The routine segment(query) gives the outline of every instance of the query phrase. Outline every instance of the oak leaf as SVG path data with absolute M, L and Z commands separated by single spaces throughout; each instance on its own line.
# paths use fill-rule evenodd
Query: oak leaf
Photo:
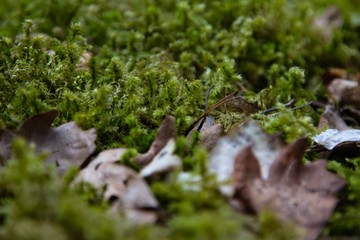
M 123 212 L 128 219 L 139 224 L 156 222 L 158 203 L 152 194 L 147 184 L 139 175 L 129 168 L 116 163 L 124 154 L 128 150 L 121 148 L 117 149 L 112 149 L 101 152 L 93 161 L 89 163 L 87 167 L 80 171 L 80 172 L 72 184 L 78 184 L 82 182 L 91 183 L 100 193 L 104 188 L 103 196 L 111 205 L 110 210 L 115 213 L 119 213 Z
M 306 148 L 307 143 L 306 139 L 300 139 L 282 149 L 280 153 L 270 167 L 268 178 L 264 179 L 260 173 L 261 162 L 250 147 L 245 148 L 236 157 L 234 165 L 234 183 L 235 191 L 233 197 L 232 202 L 239 210 L 258 213 L 264 210 L 268 210 L 272 211 L 282 220 L 292 222 L 304 230 L 305 234 L 304 239 L 315 239 L 320 233 L 326 222 L 331 215 L 337 203 L 337 198 L 333 195 L 344 186 L 345 182 L 334 174 L 326 171 L 326 162 L 322 160 L 316 161 L 306 165 L 301 164 L 302 155 Z
M 17 136 L 23 137 L 30 142 L 36 144 L 36 152 L 47 152 L 48 156 L 45 161 L 46 164 L 56 164 L 60 173 L 72 166 L 79 166 L 95 151 L 96 145 L 95 146 L 96 132 L 94 128 L 86 131 L 82 130 L 75 122 L 69 122 L 61 125 L 55 128 L 51 128 L 51 125 L 58 113 L 55 109 L 47 112 L 38 114 L 25 121 L 17 131 L 5 130 L 0 131 L 0 140 L 1 146 L 0 151 L 0 158 L 6 161 L 10 156 L 10 146 L 13 138 Z
M 239 127 L 231 131 L 228 135 L 221 138 L 219 140 L 211 153 L 208 168 L 211 173 L 215 174 L 217 180 L 220 184 L 220 191 L 227 196 L 232 196 L 234 192 L 234 188 L 231 182 L 234 170 L 234 165 L 235 159 L 239 152 L 248 147 L 252 149 L 257 158 L 260 162 L 260 169 L 261 175 L 264 179 L 268 179 L 268 173 L 271 165 L 280 152 L 281 146 L 283 145 L 279 138 L 265 134 L 261 128 L 253 120 L 249 120 Z

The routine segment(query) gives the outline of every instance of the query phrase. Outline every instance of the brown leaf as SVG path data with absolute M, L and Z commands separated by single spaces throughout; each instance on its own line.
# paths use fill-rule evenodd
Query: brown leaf
M 318 128 L 323 129 L 321 128 L 327 127 L 331 129 L 343 130 L 350 129 L 338 113 L 334 110 L 332 106 L 328 105 L 326 108 L 325 112 L 321 115 Z
M 360 109 L 360 87 L 357 81 L 350 80 L 344 79 L 335 79 L 327 86 L 327 90 L 329 94 L 336 102 L 341 104 L 342 105 L 352 105 L 356 107 L 358 109 Z
M 81 182 L 86 182 L 91 184 L 98 189 L 100 194 L 101 190 L 105 188 L 104 197 L 111 205 L 111 212 L 118 213 L 124 212 L 127 218 L 137 223 L 152 223 L 156 221 L 157 215 L 156 210 L 158 207 L 158 203 L 153 196 L 144 180 L 131 169 L 113 162 L 119 160 L 122 155 L 127 150 L 123 149 L 112 149 L 100 153 L 87 167 L 83 169 L 75 179 L 73 184 L 77 184 Z
M 159 174 L 168 172 L 178 168 L 181 168 L 182 164 L 181 160 L 178 156 L 174 154 L 175 148 L 175 141 L 174 139 L 170 139 L 165 147 L 154 157 L 152 161 L 141 170 L 140 175 L 142 177 L 148 177 Z
M 234 162 L 237 155 L 244 149 L 249 146 L 250 146 L 254 154 L 259 161 L 261 176 L 266 180 L 268 177 L 270 167 L 280 152 L 282 144 L 279 138 L 265 134 L 261 128 L 253 120 L 249 120 L 239 127 L 231 131 L 228 135 L 221 138 L 219 140 L 211 153 L 208 167 L 210 172 L 215 174 L 217 180 L 220 184 L 220 190 L 224 195 L 230 197 L 235 193 L 231 181 L 234 170 Z
M 251 147 L 247 147 L 241 151 L 237 156 L 235 160 L 234 167 L 234 172 L 233 176 L 235 189 L 233 198 L 237 201 L 233 201 L 232 204 L 237 210 L 249 212 L 254 212 L 250 202 L 249 195 L 249 191 L 248 186 L 252 184 L 252 181 L 261 177 L 260 167 L 257 159 L 253 153 Z
M 218 140 L 222 135 L 224 131 L 224 129 L 222 125 L 220 124 L 216 124 L 200 132 L 201 136 L 202 145 L 209 150 L 213 149 L 216 144 Z
M 337 201 L 335 197 L 331 195 L 324 195 L 320 193 L 307 191 L 306 189 L 296 185 L 276 184 L 271 184 L 258 178 L 249 188 L 250 189 L 249 193 L 252 207 L 258 212 L 265 210 L 269 210 L 273 212 L 281 219 L 285 221 L 290 221 L 292 222 L 301 228 L 304 229 L 305 235 L 304 239 L 316 239 L 332 213 Z
M 80 166 L 94 151 L 96 147 L 95 144 L 96 134 L 95 129 L 84 131 L 73 122 L 66 123 L 56 128 L 51 128 L 51 124 L 57 115 L 56 109 L 48 112 L 38 114 L 30 118 L 24 122 L 18 131 L 4 131 L 0 132 L 1 142 L 4 142 L 4 149 L 1 150 L 1 158 L 7 160 L 10 155 L 10 145 L 14 136 L 22 136 L 30 142 L 35 143 L 37 152 L 46 152 L 50 154 L 45 161 L 48 164 L 56 164 L 60 173 L 72 166 Z
M 326 163 L 323 161 L 316 161 L 304 166 L 301 162 L 302 155 L 305 150 L 307 142 L 306 139 L 300 139 L 285 147 L 278 156 L 270 168 L 268 181 L 255 173 L 260 170 L 259 165 L 254 164 L 254 157 L 257 162 L 255 155 L 250 155 L 249 151 L 242 151 L 236 159 L 234 177 L 236 177 L 235 186 L 236 190 L 233 201 L 238 201 L 237 206 L 244 206 L 244 210 L 253 211 L 258 213 L 264 210 L 271 210 L 281 219 L 285 221 L 291 221 L 306 231 L 305 239 L 315 239 L 320 233 L 326 222 L 331 215 L 337 203 L 334 194 L 345 185 L 344 181 L 335 175 L 326 170 Z
M 269 177 L 268 181 L 271 183 L 277 183 L 281 182 L 287 184 L 298 184 L 301 165 L 301 160 L 307 144 L 307 140 L 305 138 L 301 138 L 294 142 L 284 147 L 278 157 L 274 162 L 271 167 L 269 173 Z
M 247 101 L 242 97 L 241 96 L 237 96 L 232 99 L 224 104 L 224 107 L 229 109 L 232 111 L 237 112 L 244 113 L 249 115 L 258 111 L 260 109 L 253 104 Z
M 175 139 L 176 137 L 176 121 L 174 117 L 170 116 L 166 116 L 162 123 L 152 144 L 150 148 L 147 152 L 143 154 L 139 154 L 135 159 L 139 164 L 139 165 L 144 166 L 151 162 L 152 160 L 159 151 L 163 148 L 164 148 L 167 143 L 170 139 Z

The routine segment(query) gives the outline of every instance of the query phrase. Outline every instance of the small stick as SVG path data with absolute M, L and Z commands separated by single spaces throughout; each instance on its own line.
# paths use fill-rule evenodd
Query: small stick
M 272 112 L 277 111 L 280 109 L 275 107 L 273 108 L 271 108 L 263 111 L 259 114 L 263 114 L 265 115 Z M 296 99 L 292 98 L 294 99 L 289 100 L 291 101 L 285 104 L 283 105 L 288 108 L 292 108 L 294 105 L 296 101 Z
M 200 120 L 219 107 L 224 104 L 235 99 L 240 98 L 235 96 L 234 96 L 236 92 L 234 92 L 226 96 L 222 99 L 220 100 L 211 107 L 208 109 L 192 124 L 190 126 L 187 130 L 186 132 L 188 133 Z
M 310 101 L 302 105 L 295 107 L 289 109 L 292 111 L 296 110 L 302 108 L 303 108 L 307 106 L 312 106 L 313 102 L 314 101 Z M 278 112 L 270 115 L 267 116 L 275 116 L 279 114 Z
M 214 88 L 214 85 L 213 85 L 208 89 L 205 99 L 205 110 L 207 109 L 209 97 L 210 94 L 212 89 Z M 207 115 L 203 117 L 200 124 L 199 125 L 197 129 L 197 131 L 200 131 L 203 126 L 204 122 L 205 123 Z

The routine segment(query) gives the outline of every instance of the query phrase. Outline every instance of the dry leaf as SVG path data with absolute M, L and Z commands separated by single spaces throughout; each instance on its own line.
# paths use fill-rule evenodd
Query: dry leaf
M 193 135 L 195 131 L 200 131 L 201 140 L 201 144 L 210 151 L 215 145 L 218 140 L 222 135 L 224 131 L 223 125 L 219 124 L 215 124 L 215 120 L 213 116 L 207 115 L 204 120 L 198 121 L 198 122 L 189 133 L 187 136 L 187 142 L 191 142 Z
M 112 149 L 101 153 L 85 168 L 81 171 L 74 181 L 74 185 L 82 182 L 86 182 L 91 184 L 100 191 L 105 188 L 104 195 L 105 199 L 111 204 L 111 211 L 115 213 L 124 212 L 126 217 L 133 222 L 141 224 L 144 223 L 152 223 L 156 221 L 157 217 L 156 211 L 158 207 L 158 203 L 150 191 L 145 181 L 132 170 L 124 166 L 114 163 L 119 160 L 126 151 L 126 149 Z
M 344 145 L 350 144 L 354 144 L 356 145 L 360 140 L 360 130 L 355 129 L 351 129 L 340 131 L 336 129 L 328 129 L 320 134 L 313 137 L 313 140 L 318 144 L 324 147 L 329 150 L 332 150 L 336 147 L 344 147 Z
M 325 112 L 322 114 L 320 119 L 318 128 L 321 129 L 325 127 L 332 128 L 332 129 L 345 130 L 350 129 L 338 113 L 329 105 L 325 107 L 327 108 L 326 109 Z
M 291 221 L 306 231 L 305 239 L 315 239 L 320 233 L 326 222 L 331 215 L 337 203 L 337 200 L 334 195 L 338 191 L 345 185 L 345 182 L 334 174 L 327 171 L 325 161 L 317 161 L 304 166 L 301 162 L 302 155 L 306 147 L 306 139 L 299 139 L 298 141 L 285 147 L 271 166 L 267 180 L 260 176 L 260 166 L 256 162 L 260 162 L 250 148 L 244 149 L 237 157 L 235 163 L 234 181 L 236 190 L 232 202 L 236 203 L 240 210 L 252 211 L 257 213 L 266 210 L 271 210 L 281 219 L 285 221 Z
M 37 152 L 46 152 L 50 154 L 45 161 L 48 164 L 56 164 L 60 173 L 72 166 L 80 166 L 94 151 L 96 147 L 95 144 L 96 134 L 95 129 L 84 131 L 73 122 L 66 123 L 56 128 L 51 128 L 51 124 L 57 115 L 56 109 L 45 113 L 38 114 L 25 121 L 18 131 L 2 131 L 0 135 L 1 139 L 0 142 L 4 142 L 4 149 L 1 150 L 1 158 L 7 160 L 10 154 L 10 145 L 14 136 L 22 136 L 30 142 L 35 143 Z
M 360 87 L 358 81 L 353 80 L 341 79 L 335 79 L 327 86 L 327 90 L 330 96 L 338 103 L 342 106 L 346 105 L 350 105 L 355 107 L 356 109 L 360 109 Z
M 216 124 L 212 126 L 211 127 L 204 130 L 200 131 L 201 141 L 202 141 L 202 145 L 209 150 L 213 149 L 215 146 L 219 138 L 223 135 L 224 129 L 224 127 L 220 124 Z
M 241 96 L 237 96 L 235 97 L 229 101 L 227 101 L 224 105 L 224 107 L 231 110 L 231 111 L 243 113 L 249 115 L 258 111 L 259 109 L 253 104 L 247 101 L 242 97 Z
M 264 133 L 260 127 L 252 120 L 249 120 L 240 127 L 234 130 L 227 136 L 220 138 L 210 156 L 209 163 L 209 170 L 216 175 L 217 181 L 221 183 L 220 190 L 225 196 L 232 196 L 234 191 L 233 185 L 231 183 L 234 170 L 234 161 L 239 152 L 247 147 L 251 147 L 252 150 L 257 158 L 260 162 L 261 176 L 265 179 L 267 179 L 269 170 L 271 165 L 278 155 L 282 146 L 282 142 L 274 136 L 270 136 Z
M 142 177 L 149 177 L 155 175 L 173 170 L 182 166 L 182 162 L 180 158 L 176 155 L 174 154 L 175 146 L 175 141 L 174 139 L 170 139 L 165 147 L 156 155 L 152 161 L 141 170 L 140 175 Z
M 176 137 L 176 121 L 174 117 L 170 116 L 166 116 L 162 123 L 152 144 L 150 148 L 147 153 L 141 154 L 139 154 L 136 158 L 135 156 L 135 161 L 139 163 L 140 166 L 144 166 L 151 162 L 153 158 L 157 155 L 160 150 L 164 148 L 167 143 L 170 139 L 175 139 Z

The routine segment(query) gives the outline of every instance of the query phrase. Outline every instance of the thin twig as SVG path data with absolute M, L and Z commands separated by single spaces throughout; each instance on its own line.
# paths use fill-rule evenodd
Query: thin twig
M 208 109 L 192 124 L 190 126 L 186 131 L 187 133 L 191 131 L 191 130 L 200 120 L 219 107 L 224 104 L 235 99 L 240 98 L 235 96 L 234 96 L 236 92 L 234 92 L 226 96 L 222 99 L 220 100 L 211 107 Z
M 292 111 L 297 110 L 303 108 L 307 106 L 312 106 L 313 102 L 314 101 L 310 101 L 302 105 L 295 107 L 289 109 Z M 268 115 L 269 116 L 275 116 L 279 114 L 279 112 L 276 113 Z
M 205 99 L 205 110 L 207 110 L 209 97 L 210 94 L 212 89 L 214 88 L 214 85 L 212 85 L 207 91 L 207 93 Z M 202 119 L 200 124 L 199 125 L 197 129 L 197 131 L 200 131 L 203 126 L 204 122 L 205 123 L 207 115 L 205 115 Z
M 279 111 L 279 108 L 275 107 L 273 108 L 271 108 L 263 111 L 259 114 L 263 114 L 265 115 L 275 111 Z M 296 99 L 292 98 L 294 99 L 289 100 L 291 101 L 285 104 L 283 105 L 288 108 L 292 108 L 296 102 Z

